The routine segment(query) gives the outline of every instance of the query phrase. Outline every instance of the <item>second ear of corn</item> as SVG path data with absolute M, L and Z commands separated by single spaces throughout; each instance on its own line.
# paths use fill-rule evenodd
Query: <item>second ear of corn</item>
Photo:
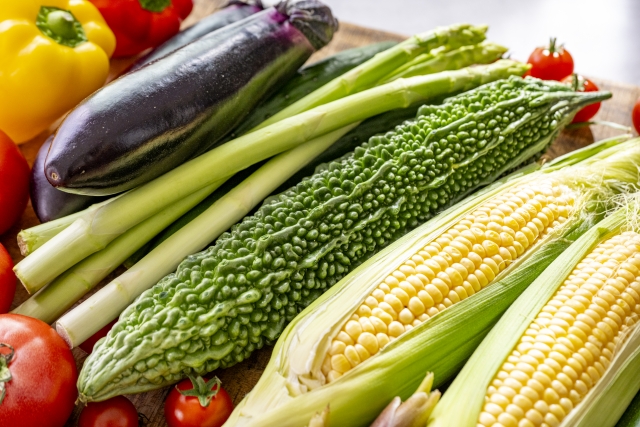
M 629 198 L 620 209 L 586 233 L 556 260 L 523 294 L 506 313 L 476 351 L 435 410 L 429 426 L 533 427 L 538 426 L 613 426 L 640 388 L 640 237 L 638 231 L 640 192 Z M 466 411 L 456 410 L 462 406 Z
M 537 171 L 532 167 L 500 182 L 430 221 L 370 260 L 338 284 L 294 320 L 277 343 L 273 356 L 259 383 L 233 413 L 226 426 L 304 426 L 311 415 L 329 405 L 333 425 L 366 426 L 394 396 L 408 397 L 426 370 L 435 372 L 436 387 L 454 374 L 511 303 L 567 246 L 601 217 L 606 205 L 620 183 L 635 183 L 639 180 L 636 165 L 640 160 L 638 140 L 608 147 L 607 143 L 574 153 Z

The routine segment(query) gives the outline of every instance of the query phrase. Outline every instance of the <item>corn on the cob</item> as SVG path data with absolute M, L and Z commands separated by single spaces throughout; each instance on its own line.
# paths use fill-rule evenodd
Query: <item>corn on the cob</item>
M 632 206 L 633 223 L 628 222 L 626 209 L 622 209 L 602 222 L 573 245 L 540 276 L 505 315 L 482 344 L 447 393 L 442 404 L 434 413 L 430 426 L 528 427 L 539 426 L 613 426 L 627 404 L 608 406 L 606 419 L 598 420 L 585 414 L 594 411 L 606 388 L 620 380 L 619 369 L 639 368 L 640 358 L 635 354 L 640 334 L 640 233 L 624 228 L 635 225 L 639 213 L 636 206 Z M 636 381 L 615 397 L 628 404 L 640 387 L 640 383 Z M 470 370 L 478 370 L 484 361 L 488 361 L 488 375 L 473 375 Z M 470 410 L 465 415 L 451 409 L 453 401 L 455 406 L 462 405 Z M 473 395 L 483 384 L 484 394 Z
M 381 350 L 385 345 L 454 304 L 473 295 L 491 283 L 496 276 L 538 242 L 565 222 L 574 209 L 575 189 L 549 178 L 519 185 L 487 201 L 414 254 L 386 277 L 364 301 L 333 340 L 322 367 L 327 382 L 331 382 Z
M 538 171 L 532 166 L 449 210 L 422 226 L 370 260 L 343 280 L 295 319 L 278 341 L 271 361 L 259 383 L 232 415 L 226 426 L 302 426 L 313 413 L 330 404 L 332 421 L 339 425 L 364 426 L 395 396 L 407 397 L 415 388 L 421 372 L 432 370 L 437 381 L 442 382 L 455 373 L 503 312 L 546 266 L 588 227 L 603 207 L 593 202 L 611 197 L 614 181 L 637 183 L 640 149 L 634 141 L 598 152 L 591 148 L 563 159 Z M 437 301 L 427 290 L 438 289 L 441 299 Z M 487 279 L 473 286 L 471 275 Z M 536 230 L 527 239 L 529 223 Z M 395 333 L 394 322 L 402 324 Z M 434 300 L 431 306 L 426 294 Z
M 572 273 L 531 323 L 488 388 L 483 409 L 479 417 L 479 424 L 486 427 L 503 426 L 518 426 L 527 427 L 545 424 L 557 426 L 582 399 L 602 376 L 611 363 L 614 351 L 629 330 L 636 325 L 640 311 L 640 234 L 630 231 L 615 236 L 601 243 L 577 265 Z

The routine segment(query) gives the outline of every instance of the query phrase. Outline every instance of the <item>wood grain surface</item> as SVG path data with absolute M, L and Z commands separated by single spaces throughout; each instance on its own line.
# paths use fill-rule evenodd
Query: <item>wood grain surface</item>
M 263 348 L 247 360 L 229 369 L 215 372 L 236 405 L 251 390 L 268 362 L 271 352 L 271 348 Z M 596 119 L 614 122 L 627 126 L 631 126 L 630 112 L 634 102 L 640 95 L 640 87 L 594 78 L 601 89 L 610 91 L 614 94 L 612 99 L 604 103 Z M 403 40 L 403 36 L 369 29 L 346 23 L 341 23 L 340 29 L 330 44 L 312 57 L 309 62 L 317 60 L 342 50 L 386 40 Z M 564 130 L 546 155 L 551 158 L 587 145 L 597 140 L 623 133 L 622 131 L 599 125 L 571 130 Z M 166 425 L 163 413 L 163 402 L 170 388 L 132 396 L 128 396 L 146 420 L 144 426 L 149 427 L 160 427 Z M 16 241 L 17 231 L 39 224 L 30 203 L 20 221 L 0 238 L 1 243 L 8 249 L 15 263 L 22 259 Z M 214 1 L 196 0 L 194 11 L 184 24 L 189 25 L 206 15 L 214 11 L 220 2 Z M 19 147 L 31 165 L 39 148 L 50 133 L 46 132 Z M 131 63 L 132 59 L 112 61 L 111 78 L 114 78 Z M 23 287 L 18 285 L 13 307 L 23 302 L 28 296 Z M 74 352 L 79 370 L 86 356 L 81 350 L 76 348 Z M 81 408 L 77 407 L 67 426 L 75 426 Z M 106 283 L 123 270 L 118 270 L 102 283 Z

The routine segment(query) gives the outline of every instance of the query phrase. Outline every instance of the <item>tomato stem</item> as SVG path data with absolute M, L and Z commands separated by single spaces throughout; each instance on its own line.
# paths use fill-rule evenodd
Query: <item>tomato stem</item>
M 6 394 L 6 383 L 12 380 L 12 376 L 8 366 L 13 358 L 15 353 L 14 349 L 10 344 L 0 343 L 0 348 L 8 348 L 10 352 L 6 353 L 0 353 L 0 404 L 2 403 Z
M 176 387 L 180 394 L 184 396 L 190 396 L 197 397 L 201 406 L 207 408 L 211 401 L 217 394 L 221 387 L 221 381 L 215 376 L 206 382 L 201 376 L 194 377 L 189 374 L 189 378 L 192 382 L 193 388 L 189 390 L 181 390 Z
M 551 54 L 555 53 L 557 51 L 556 48 L 557 37 L 553 37 L 551 38 L 550 39 L 549 47 L 548 49 Z

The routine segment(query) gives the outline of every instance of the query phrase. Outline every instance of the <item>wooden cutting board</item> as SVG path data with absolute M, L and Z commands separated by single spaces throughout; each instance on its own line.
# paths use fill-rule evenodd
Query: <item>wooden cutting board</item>
M 215 372 L 236 405 L 248 393 L 258 380 L 269 359 L 271 352 L 271 348 L 264 348 L 242 363 L 229 369 Z M 631 127 L 631 110 L 634 102 L 640 95 L 640 87 L 595 78 L 595 81 L 602 90 L 610 90 L 614 98 L 604 103 L 596 119 L 614 122 Z M 340 28 L 330 44 L 312 57 L 310 62 L 317 60 L 343 50 L 385 40 L 404 40 L 404 36 L 361 27 L 346 23 L 341 23 Z M 595 141 L 622 133 L 622 131 L 602 126 L 564 131 L 550 149 L 548 156 L 554 157 L 587 145 Z M 164 389 L 129 397 L 146 420 L 145 427 L 157 427 L 166 426 L 163 413 L 163 402 L 170 388 Z M 22 258 L 16 243 L 16 236 L 19 230 L 37 225 L 38 223 L 30 203 L 20 221 L 0 238 L 1 243 L 7 248 L 16 264 Z M 214 11 L 221 2 L 217 1 L 196 0 L 193 13 L 184 24 L 187 26 Z M 31 165 L 34 161 L 37 151 L 50 133 L 46 132 L 19 147 Z M 111 78 L 116 76 L 133 61 L 129 60 L 113 60 Z M 18 285 L 13 308 L 27 299 L 28 295 L 22 286 Z M 74 354 L 79 370 L 87 354 L 79 349 L 75 349 Z M 80 411 L 79 406 L 67 424 L 68 427 L 77 425 L 77 418 Z M 113 275 L 102 282 L 107 283 Z

